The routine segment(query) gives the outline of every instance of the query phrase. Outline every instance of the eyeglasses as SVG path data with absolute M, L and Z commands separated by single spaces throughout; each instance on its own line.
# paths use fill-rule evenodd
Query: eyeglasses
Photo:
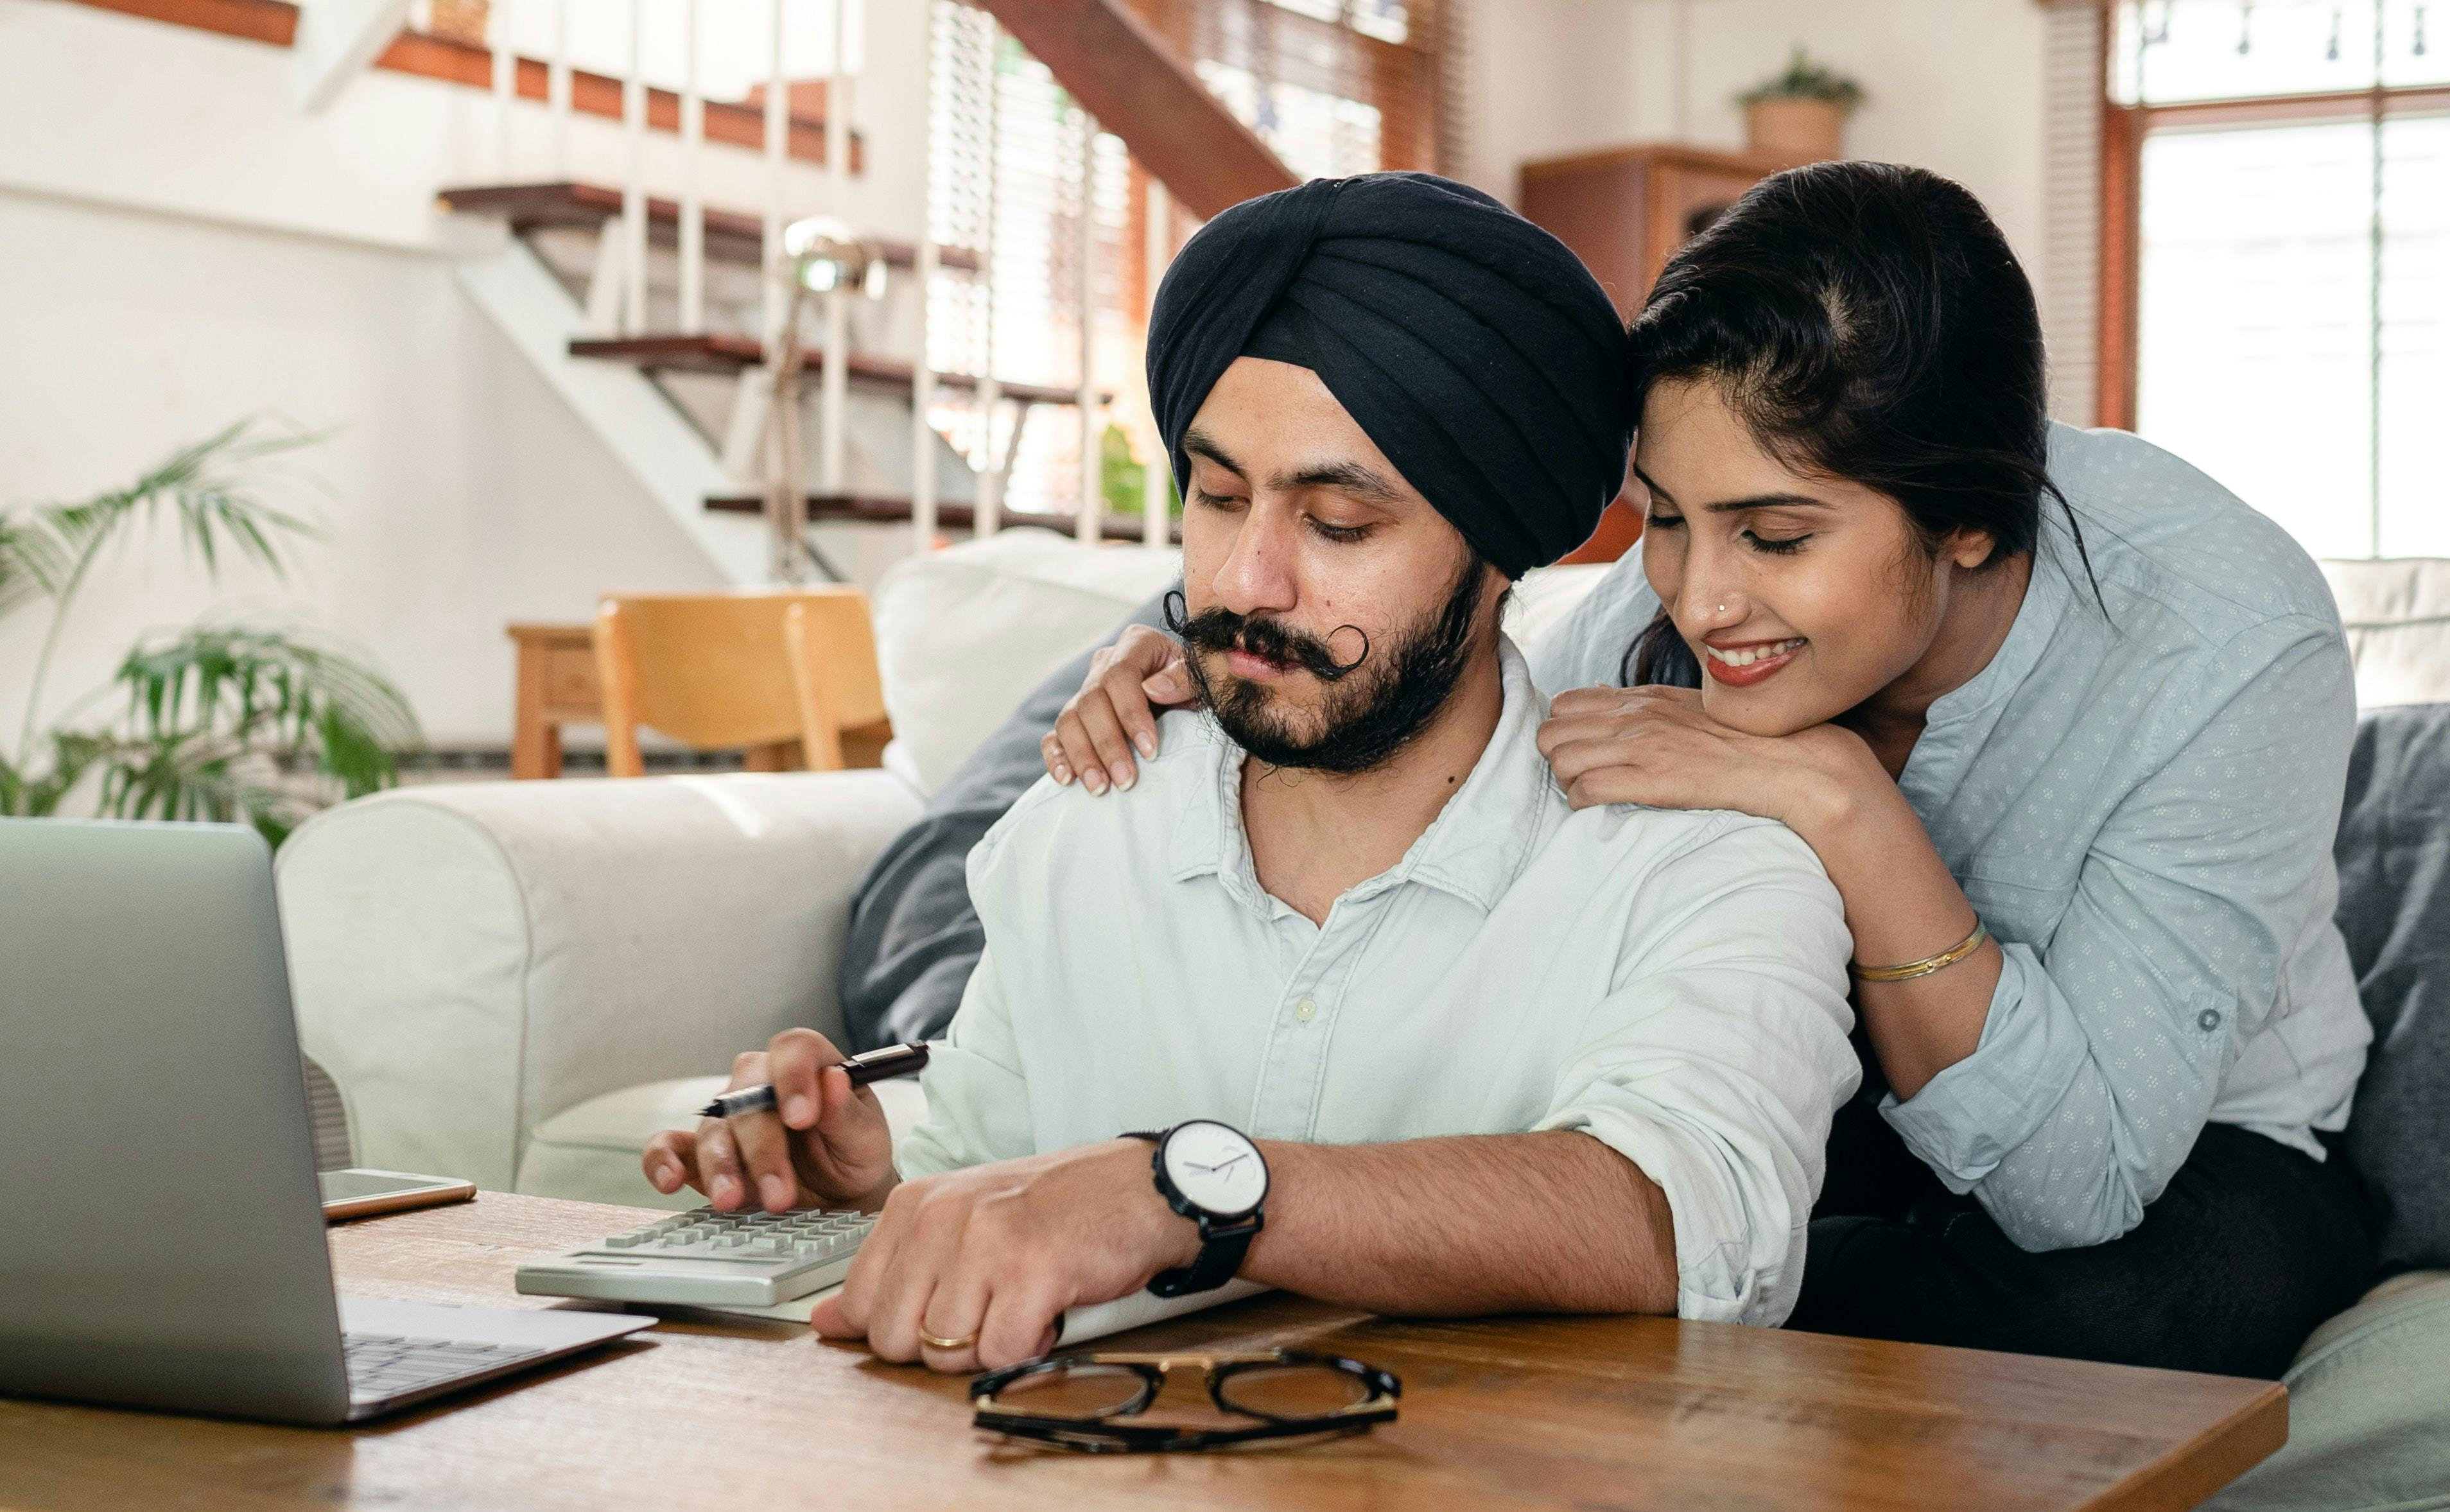
M 1286 1350 L 1226 1354 L 1083 1353 L 1044 1358 L 981 1374 L 971 1384 L 976 1426 L 1064 1448 L 1098 1453 L 1193 1450 L 1265 1440 L 1351 1434 L 1394 1419 L 1402 1384 L 1392 1373 L 1340 1356 Z M 1224 1428 L 1127 1422 L 1148 1410 L 1177 1366 L 1202 1369 L 1208 1397 L 1220 1412 L 1255 1421 Z

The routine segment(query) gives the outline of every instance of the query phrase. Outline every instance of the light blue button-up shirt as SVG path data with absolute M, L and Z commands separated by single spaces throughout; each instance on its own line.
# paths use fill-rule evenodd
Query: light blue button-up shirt
M 1318 925 L 1264 890 L 1240 819 L 1241 755 L 1202 714 L 1172 713 L 1134 789 L 1100 797 L 1041 780 L 971 852 L 966 872 L 986 948 L 924 1081 L 928 1114 L 896 1150 L 904 1175 L 1063 1149 L 1196 1117 L 1220 1119 L 1261 1138 L 1332 1144 L 1548 1130 L 1581 1130 L 1624 1154 L 1663 1190 L 1672 1212 L 1682 1315 L 1775 1326 L 1793 1308 L 1833 1112 L 1859 1084 L 1842 967 L 1849 943 L 1836 890 L 1807 847 L 1784 826 L 1741 815 L 1621 806 L 1572 811 L 1535 745 L 1546 708 L 1518 652 L 1505 644 L 1505 708 L 1488 746 L 1440 814 L 1395 866 L 1347 890 Z
M 2108 613 L 2102 612 L 2053 503 L 2024 604 L 1991 666 L 1935 704 L 1898 785 L 2006 958 L 1977 1050 L 1882 1114 L 1952 1191 L 1971 1192 L 2019 1246 L 2038 1250 L 2103 1242 L 2131 1230 L 2187 1157 L 2207 1120 L 2242 1125 L 2322 1158 L 2312 1131 L 2343 1128 L 2370 1036 L 2334 915 L 2338 886 L 2332 855 L 2355 717 L 2352 668 L 2333 600 L 2315 564 L 2281 529 L 2181 460 L 2128 434 L 2052 427 L 2051 472 L 2072 504 Z M 1532 651 L 1535 681 L 1549 690 L 1619 682 L 1624 649 L 1659 608 L 1634 552 Z

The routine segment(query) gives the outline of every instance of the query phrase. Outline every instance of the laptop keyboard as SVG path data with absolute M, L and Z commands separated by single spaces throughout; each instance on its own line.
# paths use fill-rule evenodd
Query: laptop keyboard
M 490 1370 L 538 1356 L 545 1351 L 530 1347 L 351 1332 L 343 1335 L 344 1358 L 353 1399 L 377 1400 L 401 1395 L 461 1377 Z

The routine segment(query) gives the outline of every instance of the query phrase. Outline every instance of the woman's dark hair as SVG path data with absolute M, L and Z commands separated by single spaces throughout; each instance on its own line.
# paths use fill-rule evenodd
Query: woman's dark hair
M 1898 501 L 1929 551 L 1959 528 L 1988 533 L 1995 543 L 1984 568 L 2035 549 L 2045 494 L 2069 506 L 2047 474 L 2048 416 L 2044 345 L 2032 288 L 2007 242 L 1976 199 L 1957 184 L 1917 167 L 1832 161 L 1767 177 L 1672 256 L 1631 325 L 1636 404 L 1662 379 L 1701 379 L 1716 384 L 1760 443 L 1792 469 L 1860 483 Z M 1624 656 L 1624 681 L 1699 687 L 1701 670 L 1662 608 Z

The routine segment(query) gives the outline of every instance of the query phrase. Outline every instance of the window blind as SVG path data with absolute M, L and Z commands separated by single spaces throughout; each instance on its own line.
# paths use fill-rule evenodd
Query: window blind
M 2045 16 L 2044 164 L 2044 227 L 2036 289 L 2049 360 L 2051 407 L 2053 417 L 2077 427 L 2095 424 L 2098 412 L 2098 320 L 2100 284 L 2105 30 L 2103 10 L 2091 2 L 2051 5 Z

